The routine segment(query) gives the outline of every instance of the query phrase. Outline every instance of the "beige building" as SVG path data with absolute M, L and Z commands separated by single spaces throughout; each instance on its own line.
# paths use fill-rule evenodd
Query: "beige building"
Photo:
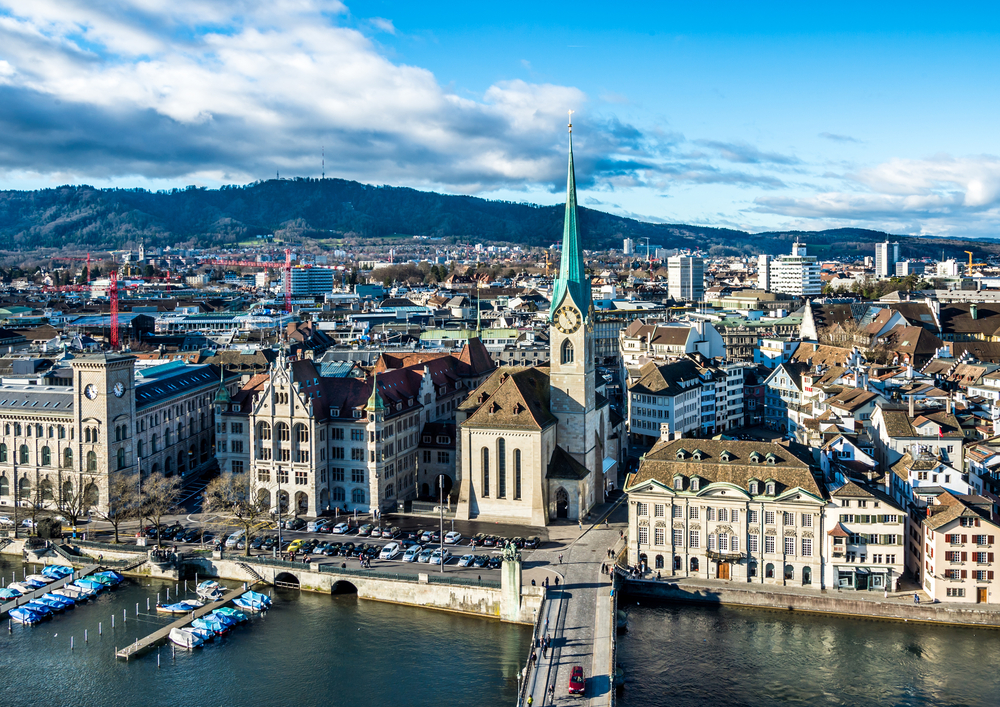
M 922 520 L 921 569 L 921 585 L 933 600 L 944 602 L 979 603 L 1000 603 L 1000 593 L 994 585 L 996 578 L 996 541 L 1000 536 L 1000 521 L 993 499 L 980 496 L 957 496 L 950 493 L 942 493 L 926 508 L 927 516 Z
M 728 440 L 683 439 L 661 442 L 644 456 L 638 470 L 625 483 L 629 499 L 628 561 L 633 566 L 640 565 L 666 576 L 698 577 L 765 584 L 822 586 L 822 539 L 825 535 L 823 511 L 828 499 L 805 448 L 798 449 L 782 444 Z

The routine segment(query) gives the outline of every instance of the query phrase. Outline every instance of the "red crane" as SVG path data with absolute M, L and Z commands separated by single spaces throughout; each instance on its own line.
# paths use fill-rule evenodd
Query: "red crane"
M 113 350 L 117 350 L 119 345 L 118 316 L 118 298 L 117 275 L 117 270 L 112 269 L 110 273 L 109 297 L 110 299 L 110 334 L 111 346 Z
M 292 312 L 291 291 L 291 249 L 285 249 L 285 262 L 250 261 L 214 259 L 203 261 L 204 264 L 218 265 L 229 267 L 252 267 L 268 269 L 282 269 L 284 276 L 284 291 L 285 311 L 290 314 Z

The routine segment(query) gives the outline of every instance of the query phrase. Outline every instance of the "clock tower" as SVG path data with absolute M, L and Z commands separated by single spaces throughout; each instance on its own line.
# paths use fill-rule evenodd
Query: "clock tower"
M 73 372 L 75 429 L 78 435 L 74 442 L 74 463 L 82 474 L 92 476 L 99 490 L 101 505 L 106 507 L 109 474 L 135 472 L 134 434 L 135 430 L 134 356 L 102 353 L 75 357 L 71 362 Z
M 590 279 L 585 272 L 578 227 L 577 203 L 572 145 L 572 127 L 570 123 L 567 196 L 560 268 L 554 287 L 550 311 L 550 410 L 560 419 L 558 445 L 592 471 L 597 465 L 595 430 L 597 426 L 594 344 L 594 311 L 592 303 Z

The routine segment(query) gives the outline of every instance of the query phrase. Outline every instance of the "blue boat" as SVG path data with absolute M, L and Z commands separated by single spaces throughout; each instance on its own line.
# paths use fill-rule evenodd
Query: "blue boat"
M 228 632 L 229 628 L 216 617 L 210 615 L 192 621 L 191 626 L 195 628 L 212 632 L 215 635 L 221 635 Z
M 23 595 L 22 593 L 15 589 L 8 588 L 0 589 L 0 600 L 10 600 L 15 599 Z
M 86 598 L 91 598 L 95 596 L 104 588 L 101 584 L 97 589 L 90 583 L 85 580 L 78 580 L 68 585 L 66 585 L 69 589 L 77 591 L 83 594 Z
M 56 565 L 48 565 L 41 570 L 42 575 L 55 579 L 60 579 L 72 575 L 74 571 L 71 567 Z
M 186 614 L 204 606 L 203 602 L 188 600 L 168 605 L 160 604 L 156 604 L 156 611 L 160 613 L 175 614 Z
M 40 615 L 45 618 L 51 617 L 54 613 L 52 608 L 44 604 L 37 601 L 31 601 L 22 606 Z
M 116 586 L 122 582 L 124 578 L 124 576 L 112 570 L 107 570 L 95 573 L 91 576 L 98 579 L 98 581 L 107 580 L 114 586 Z
M 227 627 L 231 628 L 235 626 L 239 623 L 235 618 L 228 616 L 224 614 L 218 614 L 214 612 L 211 615 L 214 619 L 219 621 Z
M 239 622 L 244 622 L 249 620 L 249 617 L 243 612 L 231 607 L 222 607 L 211 612 L 214 614 L 224 615 L 235 619 Z
M 248 591 L 234 600 L 233 604 L 244 611 L 258 612 L 266 611 L 271 605 L 271 600 L 267 595 L 252 591 Z
M 47 593 L 40 599 L 47 599 L 47 600 L 62 604 L 66 608 L 75 608 L 76 601 L 64 595 L 58 595 L 54 593 Z
M 35 625 L 41 622 L 43 618 L 40 614 L 24 607 L 18 607 L 9 611 L 9 617 L 15 622 L 24 625 Z
M 54 612 L 62 612 L 67 608 L 64 603 L 49 599 L 45 595 L 37 598 L 33 601 L 50 608 Z
M 91 590 L 97 593 L 101 592 L 108 588 L 108 586 L 98 581 L 95 581 L 89 578 L 85 578 L 74 581 L 73 586 Z
M 34 589 L 40 589 L 46 587 L 47 583 L 39 581 L 35 579 L 29 578 L 24 578 L 20 583 L 30 587 Z

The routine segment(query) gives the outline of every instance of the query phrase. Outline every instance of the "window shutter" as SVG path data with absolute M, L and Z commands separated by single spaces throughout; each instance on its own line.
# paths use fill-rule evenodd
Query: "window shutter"
M 987 573 L 987 577 L 989 580 L 993 580 L 994 578 L 994 572 L 993 570 L 989 570 Z
M 988 553 L 987 554 L 987 559 L 989 563 L 995 562 L 994 561 L 994 553 L 990 552 Z
M 989 535 L 988 538 L 988 544 L 992 545 L 994 542 L 994 537 L 993 535 Z
M 967 552 L 963 551 L 961 553 L 961 561 L 967 561 Z
M 945 542 L 947 543 L 951 543 L 951 538 L 952 538 L 951 534 L 946 534 L 945 537 Z
M 961 579 L 967 579 L 967 570 L 963 570 L 965 569 L 961 570 Z
M 975 522 L 976 527 L 980 527 L 981 525 L 981 519 L 977 518 L 976 517 Z
M 963 544 L 967 542 L 967 536 L 966 534 L 962 534 L 961 537 L 961 541 Z

